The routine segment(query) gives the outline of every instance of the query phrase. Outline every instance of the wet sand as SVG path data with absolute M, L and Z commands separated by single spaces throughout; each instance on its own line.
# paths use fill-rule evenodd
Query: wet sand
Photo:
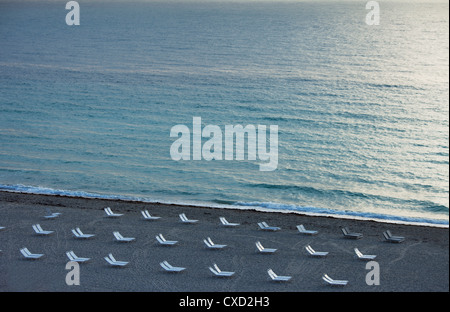
M 370 221 L 349 220 L 326 217 L 305 216 L 291 213 L 278 213 L 120 201 L 0 192 L 0 225 L 6 228 L 0 231 L 0 292 L 62 291 L 107 292 L 113 291 L 130 292 L 395 292 L 449 292 L 449 235 L 448 228 L 393 224 Z M 65 253 L 71 250 L 79 257 L 90 257 L 91 261 L 80 265 L 80 286 L 66 285 L 66 265 L 69 260 Z M 354 247 L 366 254 L 376 255 L 380 270 L 380 285 L 367 285 L 366 276 L 372 269 L 366 269 L 366 262 L 355 258 Z M 216 278 L 207 268 L 215 263 L 224 271 L 234 271 L 232 278 Z M 331 287 L 321 279 L 324 272 L 333 278 L 350 281 L 345 287 Z M 112 268 L 103 258 L 111 252 L 117 260 L 130 261 L 126 268 Z M 277 274 L 293 276 L 289 283 L 272 282 L 266 272 L 271 267 Z M 406 238 L 402 244 L 385 243 L 382 233 L 386 230 Z M 175 266 L 186 267 L 182 273 L 167 273 L 158 264 L 165 260 Z M 18 250 L 26 246 L 31 252 L 45 254 L 43 258 L 36 260 L 26 260 Z M 363 238 L 358 240 L 345 239 L 341 231 L 343 226 L 363 234 Z M 309 243 L 315 250 L 330 252 L 326 258 L 311 258 L 304 249 Z M 87 240 L 74 239 L 71 229 L 79 226 L 84 233 L 95 234 L 94 238 Z M 160 232 L 169 240 L 177 240 L 178 244 L 172 247 L 160 246 L 155 238 Z M 202 240 L 210 236 L 215 243 L 228 245 L 223 250 L 209 250 Z M 31 225 L 40 223 L 43 229 L 55 231 L 52 235 L 43 237 L 35 234 Z M 115 241 L 112 231 L 118 231 L 125 236 L 137 238 L 134 242 L 120 243 Z M 257 223 L 265 220 L 270 225 L 281 227 L 281 231 L 269 232 L 260 230 Z M 258 240 L 266 247 L 279 249 L 273 254 L 260 254 L 254 244 Z M 300 235 L 295 227 L 299 224 L 320 232 L 313 236 Z M 140 210 L 146 210 L 162 219 L 154 221 L 144 221 Z M 103 209 L 109 206 L 115 212 L 125 214 L 118 218 L 107 218 Z M 238 227 L 224 228 L 218 219 L 222 216 L 231 222 L 241 223 Z M 188 218 L 200 220 L 194 224 L 183 224 L 178 216 L 184 212 Z M 47 209 L 62 214 L 56 219 L 46 220 Z

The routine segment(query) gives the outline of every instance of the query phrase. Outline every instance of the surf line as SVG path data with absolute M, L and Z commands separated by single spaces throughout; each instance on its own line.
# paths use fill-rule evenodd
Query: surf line
M 181 124 L 173 126 L 170 131 L 170 137 L 177 137 L 170 147 L 170 153 L 172 160 L 178 161 L 183 160 L 245 160 L 245 153 L 247 150 L 247 160 L 260 160 L 259 167 L 259 171 L 273 171 L 277 169 L 278 163 L 278 125 L 269 125 L 269 151 L 267 148 L 267 125 L 246 125 L 245 127 L 241 125 L 224 125 L 224 132 L 218 125 L 206 125 L 202 130 L 202 122 L 201 117 L 193 117 L 192 128 L 192 154 L 191 151 L 191 131 L 188 126 Z M 202 146 L 202 138 L 210 138 L 205 142 Z M 245 136 L 247 136 L 247 148 L 245 148 Z

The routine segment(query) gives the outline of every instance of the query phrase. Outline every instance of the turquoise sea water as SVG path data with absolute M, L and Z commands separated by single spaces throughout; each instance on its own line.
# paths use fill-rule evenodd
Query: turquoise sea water
M 370 26 L 365 23 L 365 1 L 341 2 L 138 2 L 80 1 L 80 27 L 65 24 L 65 1 L 0 2 L 0 190 L 194 204 L 222 207 L 252 208 L 373 218 L 395 221 L 410 221 L 449 225 L 449 23 L 448 2 L 380 2 L 380 26 Z M 170 156 L 170 147 L 175 139 L 170 137 L 170 129 L 179 123 L 192 128 L 193 116 L 200 116 L 204 125 L 278 125 L 278 168 L 270 172 L 259 172 L 259 161 L 173 161 Z

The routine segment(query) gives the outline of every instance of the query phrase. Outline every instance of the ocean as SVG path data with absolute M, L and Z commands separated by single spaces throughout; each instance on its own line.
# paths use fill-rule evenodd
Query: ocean
M 341 218 L 364 218 L 393 222 L 449 226 L 449 2 L 413 2 L 379 1 L 380 24 L 366 24 L 366 1 L 223 1 L 140 1 L 80 1 L 80 25 L 66 25 L 66 1 L 0 1 L 0 190 L 18 192 L 118 199 L 242 209 L 252 209 L 335 216 Z M 176 138 L 169 135 L 174 125 L 185 125 L 192 130 L 194 117 L 200 117 L 203 125 L 215 125 L 223 129 L 227 125 L 278 125 L 278 162 L 275 171 L 259 171 L 260 160 L 174 160 L 169 152 Z

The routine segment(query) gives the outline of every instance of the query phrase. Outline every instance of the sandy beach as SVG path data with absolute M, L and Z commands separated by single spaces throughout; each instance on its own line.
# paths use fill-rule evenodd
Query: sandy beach
M 133 292 L 328 292 L 332 291 L 355 292 L 449 292 L 449 237 L 448 228 L 390 224 L 386 223 L 305 216 L 294 214 L 156 204 L 133 202 L 0 192 L 0 226 L 6 227 L 0 231 L 0 292 L 17 292 L 80 291 L 87 292 L 110 291 Z M 80 265 L 80 285 L 66 285 L 67 258 L 65 253 L 71 250 L 79 257 L 90 257 L 91 261 Z M 366 262 L 355 258 L 354 247 L 366 254 L 376 255 L 380 270 L 380 285 L 367 285 L 366 276 L 371 270 L 366 268 Z M 216 278 L 207 268 L 215 263 L 224 271 L 236 272 L 231 278 Z M 381 234 L 386 230 L 406 238 L 401 244 L 386 243 Z M 321 278 L 324 273 L 335 279 L 349 280 L 345 287 L 328 286 Z M 117 260 L 129 261 L 129 266 L 122 268 L 111 267 L 104 259 L 111 252 Z M 276 274 L 293 276 L 289 283 L 272 282 L 267 273 L 270 267 Z M 352 240 L 344 238 L 340 228 L 345 226 L 364 235 L 362 239 Z M 96 236 L 88 240 L 76 240 L 70 230 L 77 227 Z M 175 266 L 186 267 L 182 273 L 167 273 L 158 264 L 165 260 Z M 24 246 L 32 252 L 45 254 L 40 260 L 26 260 L 19 251 Z M 330 252 L 326 258 L 314 258 L 308 255 L 304 247 L 309 244 L 316 250 Z M 160 245 L 154 237 L 161 233 L 169 240 L 177 240 L 179 244 L 169 247 Z M 46 230 L 55 231 L 51 236 L 37 236 L 31 226 L 38 223 Z M 225 248 L 217 250 L 208 249 L 202 240 L 209 237 L 217 244 L 227 244 Z M 301 235 L 295 227 L 300 224 L 319 232 L 316 236 Z M 263 221 L 282 229 L 275 232 L 261 231 L 256 223 Z M 266 247 L 278 249 L 274 254 L 260 254 L 255 245 L 258 240 Z M 119 231 L 123 236 L 137 238 L 131 243 L 116 242 L 112 231 Z M 144 221 L 140 210 L 146 210 L 162 219 L 152 221 Z M 107 218 L 104 210 L 105 206 L 124 215 L 118 218 Z M 230 222 L 241 223 L 236 227 L 225 228 L 221 225 L 218 217 L 224 217 Z M 184 212 L 188 218 L 199 220 L 194 224 L 183 224 L 178 216 Z M 46 220 L 47 209 L 61 214 L 58 218 Z

